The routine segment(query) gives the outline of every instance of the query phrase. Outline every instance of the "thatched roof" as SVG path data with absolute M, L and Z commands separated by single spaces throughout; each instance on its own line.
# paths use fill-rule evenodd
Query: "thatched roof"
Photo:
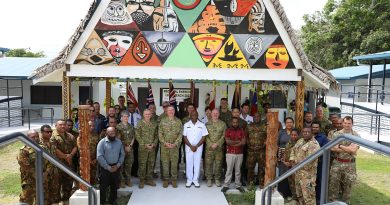
M 308 58 L 304 51 L 299 39 L 296 34 L 294 29 L 293 29 L 279 0 L 270 0 L 273 4 L 273 5 L 287 32 L 302 62 L 304 70 L 312 74 L 325 84 L 329 84 L 331 88 L 337 88 L 337 82 L 335 78 L 326 70 L 310 60 Z M 59 56 L 54 59 L 49 63 L 42 66 L 35 70 L 33 74 L 29 77 L 34 79 L 38 79 L 52 72 L 65 66 L 65 61 L 68 55 L 80 37 L 92 16 L 98 5 L 94 2 L 93 2 L 86 16 L 70 39 L 68 43 L 64 48 L 59 54 Z

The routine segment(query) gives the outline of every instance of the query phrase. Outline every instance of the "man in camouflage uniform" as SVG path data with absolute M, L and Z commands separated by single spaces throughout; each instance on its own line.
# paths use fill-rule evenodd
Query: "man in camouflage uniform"
M 19 202 L 24 203 L 30 204 L 31 205 L 35 204 L 36 189 L 35 188 L 35 153 L 34 149 L 25 145 L 25 146 L 21 147 L 18 154 L 17 159 L 18 163 L 20 166 L 21 185 L 22 191 L 19 196 Z M 27 136 L 33 141 L 37 143 L 39 142 L 39 135 L 35 130 L 32 130 L 28 131 Z
M 151 112 L 152 114 L 151 120 L 155 121 L 156 123 L 157 121 L 159 116 L 156 114 L 156 105 L 153 103 L 149 103 L 147 107 Z
M 170 102 L 164 101 L 162 104 L 163 109 L 163 113 L 157 118 L 157 123 L 160 123 L 163 118 L 167 117 L 167 110 L 170 104 L 168 103 Z
M 232 118 L 233 117 L 239 118 L 239 128 L 243 128 L 245 130 L 247 126 L 247 122 L 241 118 L 240 117 L 240 112 L 239 108 L 233 108 L 231 114 Z M 230 119 L 227 124 L 227 125 L 230 129 L 232 126 L 232 120 Z
M 228 103 L 227 98 L 221 98 L 220 103 L 220 119 L 228 125 L 228 123 L 231 119 L 232 118 L 232 114 L 228 107 Z
M 157 131 L 157 122 L 151 119 L 153 113 L 149 109 L 145 109 L 143 113 L 143 119 L 139 121 L 135 129 L 135 137 L 139 144 L 139 165 L 138 174 L 140 181 L 139 188 L 143 188 L 145 183 L 146 178 L 146 184 L 152 186 L 156 186 L 156 185 L 152 178 L 155 160 L 155 150 L 158 142 Z
M 212 187 L 212 182 L 213 176 L 214 174 L 215 183 L 219 188 L 222 184 L 221 182 L 223 155 L 223 153 L 225 138 L 226 123 L 219 119 L 219 111 L 216 109 L 214 109 L 211 114 L 211 120 L 206 123 L 206 127 L 209 133 L 206 137 L 205 167 L 207 182 L 207 186 Z
M 66 132 L 65 128 L 66 124 L 64 120 L 60 120 L 56 122 L 56 130 L 52 133 L 52 137 L 50 139 L 51 144 L 55 150 L 55 154 L 59 160 L 60 160 L 71 168 L 72 166 L 72 159 L 77 152 L 77 145 L 73 137 L 70 133 Z M 64 172 L 61 171 L 59 172 L 60 178 L 59 184 L 61 192 L 61 201 L 68 201 L 71 195 L 72 188 L 73 182 L 73 178 L 72 178 Z
M 246 129 L 248 153 L 247 157 L 248 181 L 253 186 L 255 182 L 254 177 L 254 169 L 257 162 L 258 166 L 258 170 L 259 186 L 263 188 L 265 169 L 265 162 L 266 140 L 267 136 L 266 129 L 267 128 L 265 123 L 261 123 L 261 118 L 259 113 L 255 113 L 253 117 L 253 123 L 249 124 Z
M 292 129 L 291 134 L 290 133 L 291 138 L 287 144 L 286 144 L 284 156 L 285 161 L 282 162 L 290 169 L 292 167 L 292 163 L 289 161 L 291 154 L 293 148 L 299 139 L 299 131 L 296 129 Z M 294 201 L 298 201 L 295 184 L 295 174 L 293 174 L 288 177 L 288 181 L 291 193 L 292 193 L 292 198 Z
M 53 203 L 58 203 L 60 202 L 60 198 L 59 175 L 59 171 L 57 167 L 50 162 L 44 159 L 43 172 L 44 185 L 43 183 L 44 191 L 44 193 L 45 205 L 50 205 Z M 54 146 L 50 143 L 50 139 L 52 135 L 52 130 L 50 126 L 48 125 L 44 125 L 41 127 L 41 131 L 42 137 L 39 145 L 45 150 L 50 153 L 54 155 L 55 155 L 55 150 Z
M 317 159 L 306 165 L 302 169 L 298 170 L 295 175 L 295 180 L 296 192 L 298 200 L 300 204 L 311 205 L 316 205 L 316 193 L 315 189 L 316 183 L 317 163 Z M 290 157 L 290 161 L 293 165 L 299 163 L 309 156 L 313 154 L 321 148 L 318 143 L 314 138 L 311 131 L 311 128 L 304 128 L 302 132 L 303 136 L 295 145 L 292 150 Z
M 337 122 L 336 121 L 334 126 L 333 126 L 334 128 L 330 130 L 327 137 L 329 141 L 333 139 L 334 138 L 333 135 L 338 131 L 342 130 L 343 128 L 343 118 L 339 118 L 338 117 Z M 333 122 L 332 123 L 333 125 Z
M 121 123 L 116 126 L 116 129 L 118 133 L 119 139 L 121 140 L 124 147 L 125 155 L 125 157 L 120 176 L 120 187 L 124 188 L 126 183 L 130 188 L 132 186 L 131 179 L 131 174 L 132 166 L 134 159 L 133 150 L 133 146 L 135 138 L 135 134 L 134 129 L 132 125 L 128 123 L 129 115 L 130 114 L 126 111 L 122 111 L 121 114 Z
M 316 108 L 316 115 L 314 120 L 312 121 L 318 121 L 320 124 L 320 128 L 321 126 L 320 132 L 323 132 L 327 136 L 332 126 L 332 124 L 324 115 L 324 108 L 320 105 L 319 104 Z
M 175 114 L 175 110 L 173 106 L 169 106 L 167 109 L 167 117 L 163 118 L 158 126 L 158 130 L 159 140 L 161 147 L 161 158 L 163 170 L 163 186 L 164 188 L 168 187 L 169 172 L 171 174 L 172 186 L 175 188 L 177 188 L 178 154 L 179 150 L 182 140 L 182 124 L 180 119 L 176 118 L 174 114 Z
M 73 121 L 71 119 L 67 119 L 65 129 L 66 127 L 66 132 L 70 133 L 74 138 L 76 144 L 79 136 L 79 132 L 73 129 L 73 125 L 74 125 Z M 75 155 L 72 159 L 72 167 L 73 171 L 79 174 L 79 159 L 80 155 L 78 150 Z M 79 182 L 75 180 L 75 186 L 73 190 L 77 190 L 79 187 Z
M 334 159 L 332 163 L 330 172 L 329 189 L 329 199 L 331 202 L 336 201 L 339 199 L 345 203 L 350 204 L 352 186 L 355 182 L 357 177 L 356 170 L 356 165 L 355 160 L 357 152 L 360 147 L 356 144 L 352 143 L 348 141 L 342 141 L 341 143 L 331 149 L 332 153 L 334 153 Z M 356 137 L 360 137 L 360 135 L 352 129 L 353 124 L 353 120 L 350 116 L 346 116 L 343 120 L 343 129 L 336 132 L 331 140 L 335 139 L 340 136 L 346 134 L 352 135 Z M 340 199 L 339 194 L 342 194 Z

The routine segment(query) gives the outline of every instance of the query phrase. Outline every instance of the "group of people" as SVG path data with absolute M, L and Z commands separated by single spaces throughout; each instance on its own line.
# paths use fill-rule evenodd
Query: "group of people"
M 138 188 L 142 189 L 146 185 L 155 186 L 157 156 L 160 152 L 160 162 L 162 185 L 166 189 L 170 184 L 175 189 L 178 185 L 178 166 L 182 158 L 185 160 L 186 187 L 200 187 L 201 164 L 203 159 L 203 175 L 208 187 L 215 185 L 222 188 L 221 192 L 225 192 L 230 188 L 230 184 L 233 179 L 236 188 L 241 192 L 245 192 L 244 185 L 254 188 L 256 184 L 263 188 L 264 182 L 267 129 L 267 119 L 257 113 L 250 117 L 249 104 L 245 103 L 239 108 L 229 110 L 227 98 L 221 98 L 220 109 L 205 108 L 206 116 L 200 119 L 195 106 L 189 102 L 186 106 L 185 113 L 178 117 L 175 107 L 166 102 L 161 103 L 164 111 L 159 117 L 156 113 L 156 106 L 152 103 L 142 112 L 142 116 L 136 112 L 136 107 L 131 102 L 125 107 L 125 97 L 119 96 L 118 105 L 109 108 L 107 116 L 100 115 L 100 103 L 90 101 L 89 130 L 89 144 L 91 165 L 90 182 L 94 185 L 99 184 L 101 204 L 105 204 L 109 193 L 108 203 L 116 204 L 117 191 L 118 187 L 132 186 L 132 175 L 139 178 Z M 322 107 L 318 106 L 316 110 L 316 119 L 312 120 L 312 115 L 309 111 L 305 115 L 304 129 L 300 132 L 294 128 L 294 119 L 285 118 L 286 129 L 280 129 L 278 140 L 278 169 L 280 175 L 313 153 L 329 141 L 342 134 L 352 134 L 358 136 L 352 129 L 353 120 L 349 117 L 341 119 L 336 115 L 331 115 L 332 124 L 323 116 Z M 78 151 L 81 146 L 77 131 L 79 124 L 76 114 L 73 119 L 56 121 L 54 132 L 49 125 L 43 125 L 39 133 L 32 130 L 27 133 L 29 137 L 76 172 L 79 172 Z M 337 200 L 341 192 L 343 201 L 349 202 L 350 197 L 350 187 L 353 182 L 352 174 L 356 174 L 354 161 L 358 146 L 344 141 L 339 146 L 332 148 L 332 159 L 329 200 Z M 315 204 L 321 175 L 320 159 L 300 170 L 286 181 L 281 183 L 278 188 L 285 198 L 289 197 L 303 204 Z M 44 170 L 44 183 L 45 197 L 45 205 L 68 200 L 73 190 L 78 188 L 78 184 L 73 182 L 72 178 L 45 161 Z M 22 182 L 22 191 L 19 201 L 34 205 L 35 192 L 34 151 L 25 145 L 20 151 L 18 157 Z M 271 104 L 264 104 L 266 113 Z

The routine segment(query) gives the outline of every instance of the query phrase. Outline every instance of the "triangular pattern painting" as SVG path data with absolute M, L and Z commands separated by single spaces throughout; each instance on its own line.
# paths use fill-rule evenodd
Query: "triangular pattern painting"
M 106 9 L 102 10 L 93 31 L 89 36 L 74 63 L 81 64 L 130 66 L 152 66 L 167 69 L 171 67 L 190 68 L 266 69 L 293 69 L 295 65 L 290 55 L 291 47 L 287 48 L 285 42 L 278 29 L 273 19 L 281 19 L 274 12 L 270 12 L 262 0 L 111 0 Z

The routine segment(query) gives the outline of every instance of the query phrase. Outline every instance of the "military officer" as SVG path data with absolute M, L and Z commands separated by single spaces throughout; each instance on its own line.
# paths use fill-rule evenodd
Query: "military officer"
M 65 131 L 66 124 L 64 120 L 60 120 L 56 122 L 56 130 L 54 130 L 50 139 L 50 142 L 55 150 L 55 153 L 58 159 L 59 159 L 70 168 L 72 167 L 72 159 L 77 152 L 77 145 L 75 141 L 73 136 L 69 133 Z M 64 172 L 60 171 L 59 174 L 61 179 L 59 182 L 61 193 L 61 201 L 68 201 L 71 195 L 72 188 L 73 182 L 73 178 L 72 178 Z
M 157 118 L 157 122 L 160 123 L 163 118 L 167 117 L 167 110 L 170 104 L 168 103 L 170 102 L 165 101 L 162 103 L 163 113 Z
M 232 114 L 228 107 L 228 102 L 227 98 L 221 98 L 220 103 L 220 119 L 228 125 L 228 123 L 231 119 L 232 118 Z
M 295 145 L 300 138 L 299 135 L 299 131 L 295 128 L 291 130 L 290 135 L 291 138 L 290 139 L 286 145 L 284 153 L 284 157 L 285 161 L 282 161 L 289 170 L 292 166 L 292 163 L 290 163 L 290 158 L 292 150 Z M 295 181 L 295 174 L 288 176 L 288 182 L 290 190 L 292 194 L 292 199 L 295 201 L 299 200 L 298 199 L 296 194 Z
M 267 134 L 266 131 L 266 124 L 261 122 L 261 118 L 259 113 L 255 113 L 253 117 L 253 123 L 248 125 L 246 129 L 247 139 L 248 155 L 247 159 L 248 177 L 248 182 L 254 186 L 254 169 L 257 162 L 258 166 L 258 170 L 259 184 L 261 188 L 263 186 L 265 170 L 265 151 Z
M 18 154 L 17 159 L 18 163 L 20 166 L 21 186 L 22 190 L 19 196 L 19 201 L 22 203 L 26 203 L 31 205 L 35 204 L 35 198 L 36 194 L 35 185 L 35 153 L 34 149 L 30 147 L 25 145 L 26 146 L 21 147 Z M 39 134 L 35 130 L 32 130 L 28 131 L 27 136 L 28 137 L 33 141 L 37 143 L 39 142 Z
M 182 125 L 181 120 L 175 117 L 175 109 L 172 105 L 167 108 L 167 117 L 163 118 L 158 126 L 158 130 L 159 140 L 161 147 L 161 158 L 163 170 L 163 188 L 169 187 L 168 186 L 169 173 L 171 173 L 172 187 L 177 188 L 178 154 L 179 150 L 182 140 Z
M 339 199 L 345 203 L 350 204 L 351 196 L 352 186 L 355 182 L 357 177 L 356 172 L 356 155 L 359 148 L 357 144 L 352 143 L 348 141 L 342 141 L 341 143 L 331 149 L 334 159 L 332 162 L 330 173 L 329 188 L 329 199 L 331 202 L 336 201 Z M 360 135 L 352 129 L 353 124 L 353 120 L 351 116 L 346 116 L 343 120 L 343 129 L 334 133 L 332 140 L 342 135 L 347 134 L 352 135 L 356 137 L 360 137 Z M 340 199 L 339 194 L 342 194 Z
M 214 109 L 211 114 L 211 120 L 206 123 L 206 127 L 209 133 L 206 137 L 206 151 L 205 155 L 206 167 L 205 165 L 207 181 L 207 186 L 212 187 L 212 182 L 213 176 L 214 174 L 215 183 L 219 188 L 222 184 L 220 180 L 221 180 L 222 171 L 223 153 L 225 138 L 226 123 L 219 119 L 219 113 L 218 109 Z
M 138 175 L 140 179 L 139 188 L 143 188 L 146 180 L 146 184 L 152 186 L 156 186 L 155 182 L 153 181 L 152 176 L 154 168 L 155 158 L 155 150 L 158 142 L 157 129 L 157 122 L 154 120 L 152 120 L 152 111 L 146 108 L 143 113 L 143 120 L 139 121 L 135 129 L 135 135 L 136 139 L 139 143 L 139 166 Z
M 296 172 L 295 177 L 295 185 L 297 197 L 300 204 L 311 205 L 316 205 L 316 193 L 315 189 L 316 183 L 317 163 L 317 159 L 308 164 L 301 169 Z M 294 146 L 290 155 L 290 163 L 295 164 L 299 163 L 309 156 L 313 154 L 321 148 L 318 143 L 314 138 L 310 128 L 304 128 L 302 132 L 302 137 Z
M 135 134 L 134 129 L 132 125 L 128 123 L 129 115 L 130 114 L 126 111 L 122 111 L 121 114 L 121 123 L 119 123 L 116 127 L 116 129 L 118 133 L 119 138 L 122 142 L 123 146 L 124 146 L 125 156 L 124 162 L 120 172 L 121 172 L 120 177 L 120 187 L 124 188 L 125 184 L 129 186 L 130 187 L 132 186 L 131 179 L 131 174 L 132 166 L 134 159 L 133 150 L 133 146 L 135 138 Z
M 321 126 L 320 132 L 323 132 L 327 136 L 332 126 L 332 124 L 324 115 L 324 108 L 320 105 L 319 104 L 316 108 L 316 115 L 314 120 L 312 121 L 316 121 L 320 122 L 320 128 Z

